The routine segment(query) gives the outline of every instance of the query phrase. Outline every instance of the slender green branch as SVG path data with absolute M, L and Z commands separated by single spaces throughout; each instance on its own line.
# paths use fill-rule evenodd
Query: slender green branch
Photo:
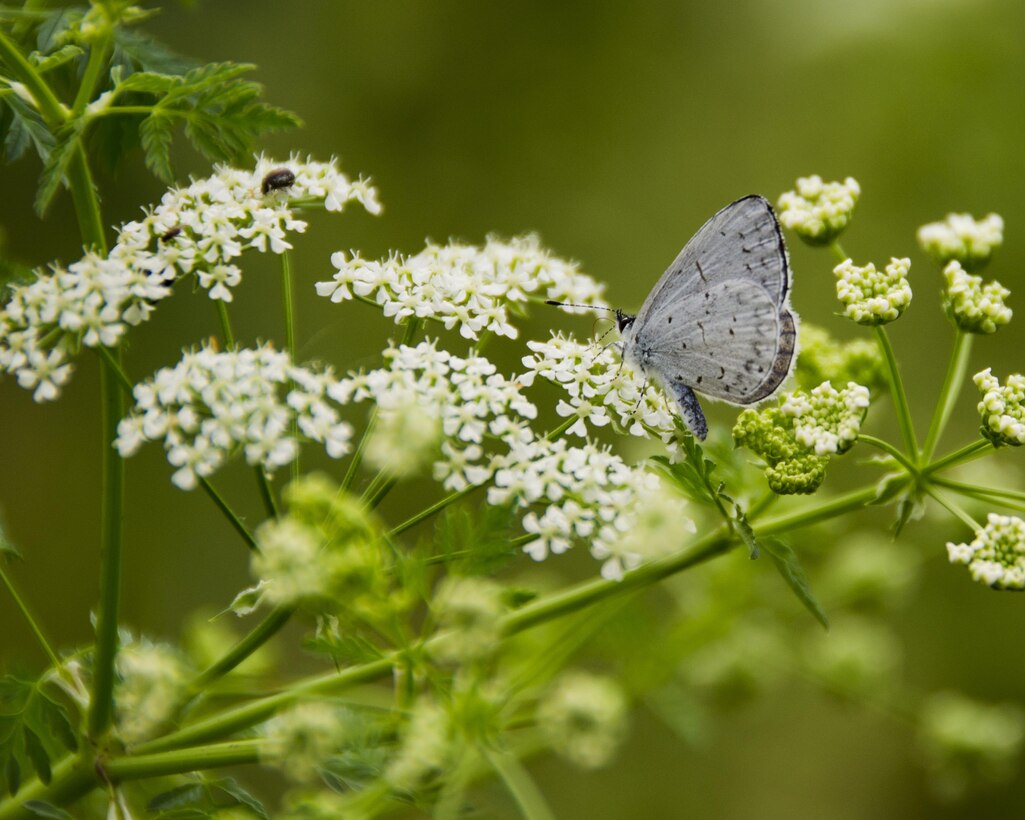
M 267 516 L 273 518 L 279 517 L 279 512 L 274 492 L 269 479 L 265 471 L 260 465 L 255 465 L 254 470 L 257 481 L 259 491 Z
M 391 478 L 383 478 L 372 494 L 370 494 L 366 501 L 367 508 L 372 510 L 377 508 L 391 490 L 397 484 L 397 479 Z
M 340 486 L 340 490 L 344 491 L 348 491 L 354 481 L 363 457 L 364 452 L 376 421 L 376 410 L 371 413 L 365 426 L 359 442 L 349 464 L 345 475 Z
M 222 657 L 205 670 L 188 687 L 192 693 L 197 693 L 234 669 L 277 633 L 289 620 L 294 612 L 292 607 L 279 607 L 274 610 L 246 635 L 242 638 Z
M 918 454 L 918 448 L 909 406 L 907 396 L 903 386 L 898 364 L 884 325 L 877 325 L 873 329 L 886 363 L 888 378 L 898 420 L 907 453 Z
M 94 31 L 99 30 L 89 48 L 89 55 L 87 61 L 72 108 L 73 117 L 81 117 L 89 103 L 94 97 L 101 75 L 106 67 L 113 43 L 114 22 L 104 15 L 104 20 L 94 27 Z
M 96 739 L 106 731 L 112 718 L 115 657 L 120 643 L 118 635 L 122 565 L 124 485 L 124 463 L 113 444 L 117 436 L 117 426 L 124 413 L 124 395 L 114 372 L 104 366 L 101 370 L 101 386 L 103 395 L 101 444 L 103 469 L 102 474 L 103 495 L 100 600 L 97 610 L 96 644 L 93 668 L 93 683 L 88 723 L 90 737 Z M 120 358 L 120 350 L 114 353 L 116 359 Z
M 921 470 L 922 475 L 929 475 L 940 470 L 969 461 L 989 453 L 994 449 L 992 443 L 985 439 L 980 438 L 929 464 Z
M 499 777 L 518 806 L 523 817 L 527 820 L 555 820 L 555 816 L 547 804 L 542 793 L 516 755 L 509 752 L 489 749 L 479 744 L 478 751 Z
M 387 534 L 389 538 L 394 538 L 444 509 L 482 487 L 484 485 L 471 485 L 444 498 L 390 530 Z
M 0 29 L 0 57 L 17 80 L 26 88 L 33 99 L 37 109 L 50 127 L 54 130 L 68 119 L 70 113 L 53 92 L 43 78 L 28 61 L 14 42 L 10 40 L 4 32 Z
M 867 434 L 859 434 L 858 441 L 867 444 L 883 451 L 891 456 L 909 472 L 913 474 L 917 473 L 918 468 L 902 453 L 893 445 L 886 441 Z
M 184 773 L 200 770 L 257 763 L 261 762 L 261 752 L 267 746 L 264 739 L 246 739 L 161 753 L 138 755 L 128 755 L 102 762 L 103 774 L 112 782 L 116 782 Z
M 251 550 L 255 551 L 259 549 L 254 537 L 249 531 L 220 494 L 206 478 L 200 476 L 199 481 L 202 488 L 225 516 L 229 522 Z
M 969 528 L 973 533 L 983 528 L 979 524 L 958 505 L 947 497 L 936 488 L 925 484 L 925 491 L 940 504 Z
M 39 623 L 32 613 L 27 604 L 18 592 L 12 580 L 6 572 L 3 560 L 0 558 L 0 578 L 8 590 L 17 607 L 21 612 L 55 670 L 62 670 L 62 663 L 46 638 Z
M 955 332 L 954 344 L 947 370 L 927 436 L 920 455 L 919 463 L 926 463 L 932 458 L 937 444 L 946 426 L 955 405 L 967 371 L 974 335 L 957 328 Z
M 832 253 L 839 262 L 843 262 L 849 258 L 850 258 L 837 240 L 830 243 L 829 248 Z
M 111 349 L 103 345 L 100 345 L 93 349 L 104 363 L 127 396 L 131 398 L 134 388 L 132 382 L 123 369 L 120 357 L 113 354 Z
M 286 250 L 281 255 L 281 269 L 282 299 L 284 318 L 285 340 L 285 349 L 293 363 L 295 363 L 296 350 L 295 341 L 295 319 L 294 278 L 292 269 L 290 253 Z M 291 476 L 293 481 L 299 478 L 300 472 L 300 460 L 298 456 L 291 462 Z M 293 438 L 299 441 L 298 417 L 293 415 L 291 425 Z M 289 393 L 294 389 L 295 385 L 293 380 L 289 380 Z
M 226 302 L 220 299 L 214 300 L 220 323 L 222 330 L 222 334 L 226 349 L 231 350 L 235 349 L 236 345 L 233 333 Z
M 938 477 L 931 480 L 933 484 L 945 487 L 961 494 L 979 497 L 985 497 L 997 499 L 1004 499 L 1025 502 L 1025 492 L 1010 489 L 985 487 Z
M 56 806 L 68 805 L 101 784 L 92 753 L 88 751 L 75 755 L 70 755 L 52 766 L 50 783 L 44 783 L 37 778 L 24 784 L 18 792 L 0 801 L 0 820 L 29 820 L 39 816 L 23 806 L 30 801 L 40 801 Z
M 784 533 L 848 513 L 870 504 L 877 499 L 878 489 L 873 485 L 846 494 L 813 508 L 775 517 L 761 522 L 756 528 L 757 536 L 762 537 Z

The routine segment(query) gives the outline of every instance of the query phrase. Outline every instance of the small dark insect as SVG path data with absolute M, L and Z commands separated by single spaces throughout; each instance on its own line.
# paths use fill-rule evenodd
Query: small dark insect
M 261 191 L 265 195 L 272 190 L 280 190 L 290 188 L 295 182 L 295 176 L 293 172 L 287 168 L 279 168 L 271 170 L 264 178 L 261 187 Z
M 166 242 L 171 240 L 178 236 L 182 233 L 182 227 L 174 227 L 169 230 L 160 237 L 161 241 Z

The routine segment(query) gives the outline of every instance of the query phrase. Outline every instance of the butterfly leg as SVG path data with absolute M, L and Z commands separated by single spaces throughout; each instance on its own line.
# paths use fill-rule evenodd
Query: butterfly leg
M 679 405 L 684 422 L 698 440 L 703 441 L 707 435 L 707 422 L 696 395 L 691 388 L 678 382 L 671 382 L 669 386 Z

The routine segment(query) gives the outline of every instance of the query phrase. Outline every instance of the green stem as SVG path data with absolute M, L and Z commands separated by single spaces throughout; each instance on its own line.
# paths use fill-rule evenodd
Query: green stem
M 264 739 L 248 739 L 155 754 L 123 756 L 103 762 L 103 772 L 110 781 L 115 782 L 170 775 L 223 767 L 259 763 L 261 759 L 261 751 L 267 746 Z
M 925 485 L 925 491 L 941 505 L 968 527 L 973 533 L 978 531 L 983 528 L 958 505 L 939 492 L 935 487 Z
M 235 341 L 228 312 L 227 305 L 224 300 L 218 299 L 215 302 L 218 315 L 222 330 L 222 334 L 226 349 L 231 350 L 235 349 Z
M 961 494 L 977 497 L 987 497 L 997 499 L 1006 499 L 1025 502 L 1025 492 L 1014 490 L 984 487 L 942 478 L 935 478 L 931 481 L 936 485 L 945 487 Z
M 253 536 L 223 498 L 206 478 L 200 477 L 199 482 L 206 493 L 225 516 L 229 522 L 251 550 L 258 551 L 258 546 Z
M 980 438 L 933 462 L 922 469 L 922 475 L 929 475 L 942 469 L 966 462 L 992 452 L 993 446 L 988 440 Z
M 101 74 L 106 66 L 113 40 L 113 32 L 114 21 L 105 18 L 99 25 L 103 25 L 103 32 L 90 44 L 87 62 L 72 108 L 72 113 L 75 118 L 81 117 L 89 103 L 93 98 L 99 82 Z
M 393 478 L 383 478 L 372 494 L 370 494 L 365 503 L 367 508 L 371 510 L 376 509 L 395 485 L 398 481 Z
M 296 350 L 295 345 L 295 318 L 294 279 L 291 262 L 291 256 L 287 250 L 281 254 L 281 268 L 282 300 L 284 316 L 285 342 L 285 349 L 291 361 L 295 363 Z M 300 474 L 300 463 L 298 455 L 291 463 L 291 476 L 293 481 L 297 480 Z M 299 441 L 298 416 L 293 416 L 291 424 L 293 438 Z M 288 389 L 290 393 L 295 387 L 294 381 L 290 380 Z
M 838 241 L 835 240 L 828 245 L 830 250 L 838 260 L 839 262 L 843 262 L 850 258 Z
M 884 325 L 878 325 L 873 328 L 880 348 L 886 362 L 888 378 L 906 451 L 915 454 L 919 453 L 906 393 L 904 389 L 897 361 Z
M 251 631 L 236 643 L 232 649 L 200 674 L 190 685 L 190 690 L 195 693 L 202 690 L 237 667 L 279 631 L 288 622 L 295 610 L 290 607 L 279 607 L 273 611 Z
M 93 349 L 97 354 L 109 370 L 127 396 L 131 397 L 134 389 L 133 384 L 123 369 L 119 356 L 115 357 L 110 348 L 101 345 Z
M 17 607 L 21 612 L 51 663 L 55 670 L 62 670 L 62 663 L 47 640 L 38 622 L 23 599 L 19 594 L 13 582 L 8 575 L 5 569 L 3 560 L 0 558 L 0 578 L 8 590 Z
M 926 463 L 932 458 L 937 444 L 946 426 L 955 405 L 966 374 L 974 335 L 956 328 L 953 349 L 934 415 L 919 459 L 920 463 Z
M 359 442 L 350 462 L 340 487 L 341 491 L 348 491 L 354 481 L 363 457 L 364 452 L 376 421 L 376 411 L 373 411 L 370 415 Z
M 394 538 L 444 509 L 482 487 L 484 485 L 472 485 L 449 495 L 389 531 L 387 537 Z
M 918 468 L 902 453 L 893 445 L 883 440 L 867 434 L 859 434 L 858 441 L 875 447 L 885 452 L 891 456 L 899 463 L 907 469 L 909 473 L 913 474 L 917 473 Z
M 261 466 L 255 465 L 254 469 L 261 498 L 267 515 L 271 518 L 278 518 L 279 512 L 274 493 L 269 478 Z
M 55 806 L 68 805 L 101 784 L 93 755 L 85 752 L 77 755 L 70 755 L 53 766 L 49 784 L 36 779 L 24 784 L 19 791 L 0 802 L 0 820 L 29 820 L 39 817 L 36 813 L 23 807 L 28 801 L 40 801 Z
M 117 436 L 117 424 L 124 414 L 124 395 L 114 372 L 105 366 L 101 371 L 101 386 L 104 399 L 102 417 L 102 481 L 103 489 L 100 600 L 97 612 L 96 644 L 93 668 L 93 685 L 89 711 L 88 725 L 90 737 L 96 740 L 104 733 L 111 723 L 116 654 L 119 641 L 118 628 L 122 566 L 124 481 L 124 463 L 113 444 Z M 120 359 L 120 350 L 113 352 L 116 361 Z
M 525 768 L 514 754 L 504 751 L 492 750 L 480 745 L 478 751 L 500 778 L 519 808 L 522 815 L 527 820 L 555 820 L 555 816 L 547 804 L 542 793 Z

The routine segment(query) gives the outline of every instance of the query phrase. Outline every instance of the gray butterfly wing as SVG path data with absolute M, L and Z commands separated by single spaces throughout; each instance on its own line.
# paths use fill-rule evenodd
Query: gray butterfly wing
M 631 340 L 640 359 L 677 393 L 679 384 L 733 404 L 753 404 L 772 394 L 790 373 L 796 342 L 796 321 L 788 306 L 789 268 L 783 237 L 769 203 L 762 197 L 750 196 L 731 204 L 711 218 L 687 244 L 656 285 L 635 320 Z

